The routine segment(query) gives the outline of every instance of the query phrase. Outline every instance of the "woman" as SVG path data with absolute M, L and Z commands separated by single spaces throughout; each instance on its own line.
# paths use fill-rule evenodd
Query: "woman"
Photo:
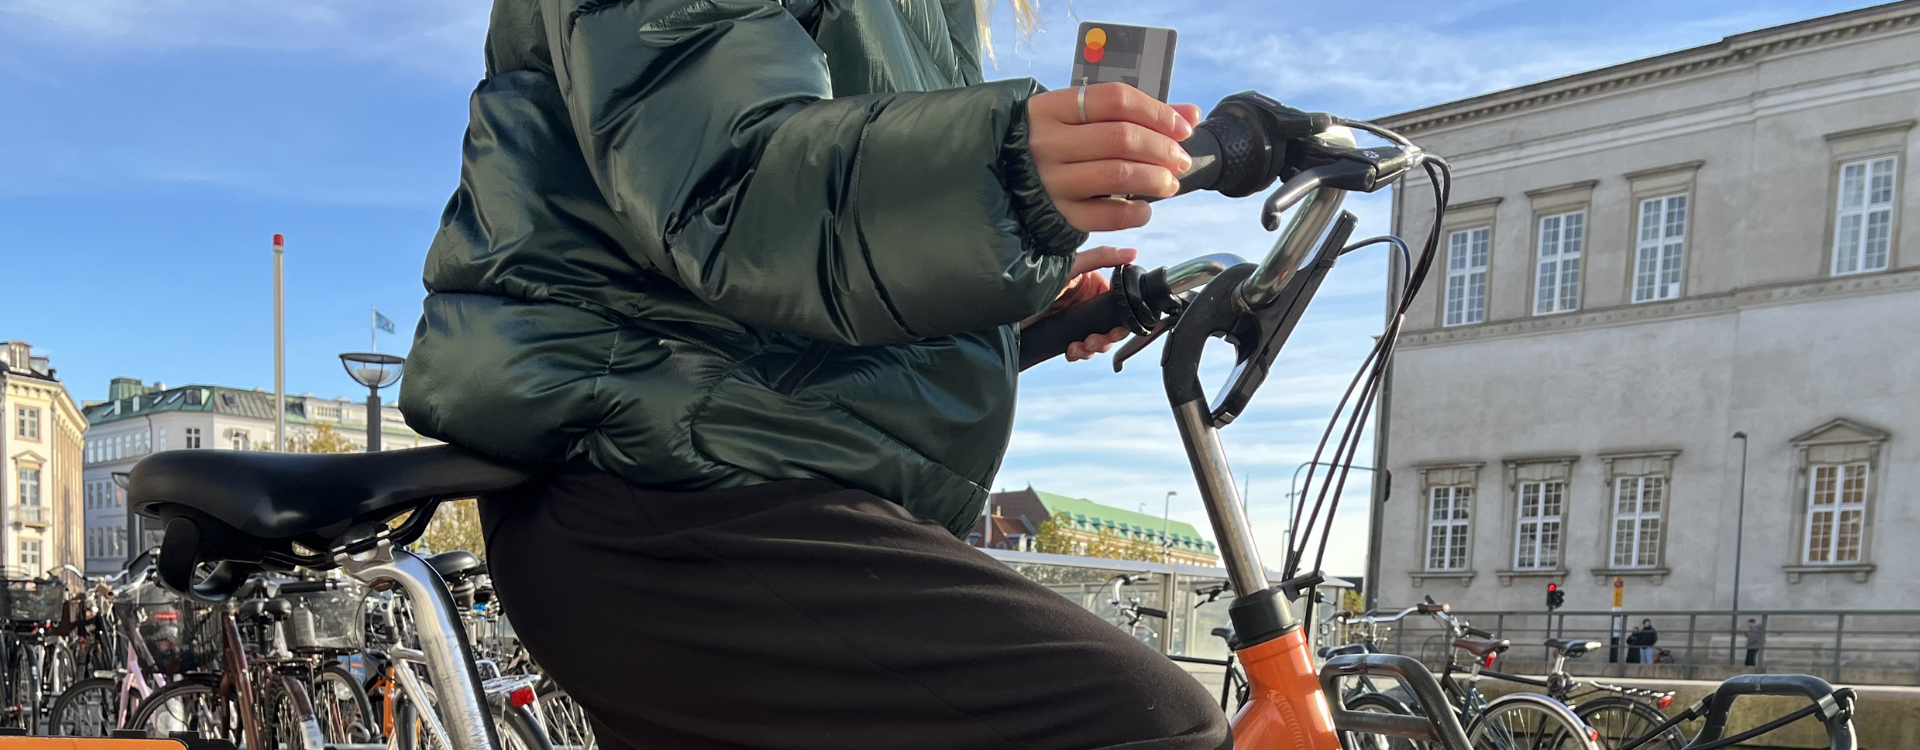
M 547 468 L 545 482 L 483 505 L 492 576 L 532 657 L 587 709 L 606 748 L 1222 748 L 1231 744 L 1219 709 L 1185 672 L 1109 624 L 959 542 L 980 508 L 1010 435 L 1019 323 L 1103 291 L 1097 270 L 1131 261 L 1132 250 L 1100 248 L 1074 255 L 1089 233 L 1144 225 L 1147 204 L 1104 196 L 1169 196 L 1191 162 L 1179 147 L 1199 116 L 1117 84 L 1045 92 L 1029 79 L 982 82 L 981 19 L 972 0 L 496 0 L 486 46 L 487 75 L 473 94 L 461 177 L 426 262 L 427 297 L 400 402 L 420 432 L 509 461 Z M 1124 330 L 1075 343 L 1069 360 L 1104 352 Z

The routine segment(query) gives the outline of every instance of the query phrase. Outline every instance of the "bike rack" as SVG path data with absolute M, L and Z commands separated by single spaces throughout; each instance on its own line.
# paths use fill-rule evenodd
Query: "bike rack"
M 1346 710 L 1339 681 L 1344 677 L 1386 676 L 1394 678 L 1406 686 L 1421 706 L 1445 706 L 1449 704 L 1438 681 L 1422 663 L 1409 657 L 1390 654 L 1352 654 L 1330 658 L 1321 670 L 1320 681 L 1337 731 L 1388 735 L 1426 741 L 1450 748 L 1468 748 L 1470 744 L 1456 716 L 1450 711 L 1431 711 L 1429 716 L 1411 716 Z

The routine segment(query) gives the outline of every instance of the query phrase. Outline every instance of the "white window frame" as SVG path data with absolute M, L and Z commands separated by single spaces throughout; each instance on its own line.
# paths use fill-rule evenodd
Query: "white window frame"
M 1562 479 L 1520 482 L 1517 495 L 1514 562 L 1514 570 L 1559 570 L 1565 544 L 1564 520 L 1566 497 L 1566 484 Z M 1532 509 L 1529 513 L 1529 498 L 1532 494 Z
M 1582 265 L 1587 212 L 1583 209 L 1541 217 L 1538 226 L 1538 247 L 1536 255 L 1534 315 L 1544 315 L 1575 311 L 1579 309 Z
M 1632 302 L 1641 303 L 1673 299 L 1681 296 L 1683 288 L 1687 226 L 1689 219 L 1690 193 L 1682 192 L 1643 199 L 1638 202 L 1635 258 L 1633 268 Z
M 1449 232 L 1445 283 L 1443 290 L 1443 325 L 1448 327 L 1481 323 L 1486 319 L 1487 295 L 1487 273 L 1491 247 L 1491 226 L 1480 226 Z
M 42 550 L 41 541 L 34 539 L 22 539 L 20 543 L 19 557 L 21 566 L 26 569 L 27 576 L 36 576 L 41 572 Z
M 1894 208 L 1897 204 L 1897 156 L 1887 155 L 1842 163 L 1837 189 L 1831 275 L 1838 276 L 1883 271 L 1890 266 Z M 1858 178 L 1849 184 L 1849 173 L 1857 170 Z
M 1428 518 L 1426 529 L 1426 570 L 1438 572 L 1463 571 L 1468 568 L 1471 514 L 1471 504 L 1473 500 L 1473 487 L 1466 485 L 1433 486 L 1429 489 Z M 1439 551 L 1441 556 L 1436 566 L 1435 533 L 1440 534 L 1446 547 Z M 1435 517 L 1444 513 L 1444 518 Z
M 186 449 L 199 449 L 202 447 L 201 440 L 201 428 L 189 427 L 185 429 Z
M 1807 520 L 1803 532 L 1803 565 L 1858 565 L 1864 561 L 1865 520 L 1871 469 L 1869 463 L 1863 462 L 1813 464 L 1810 468 Z M 1821 503 L 1822 487 L 1822 474 L 1829 474 L 1833 484 L 1826 489 L 1831 495 L 1830 502 Z M 1825 519 L 1826 544 L 1815 547 L 1815 531 Z M 1851 529 L 1851 556 L 1843 559 L 1843 541 Z M 1852 472 L 1858 469 L 1858 486 L 1851 488 L 1846 485 L 1854 479 Z
M 40 409 L 36 407 L 19 406 L 17 410 L 17 436 L 24 440 L 39 441 L 41 432 L 40 417 Z
M 42 497 L 41 488 L 43 475 L 40 466 L 19 466 L 17 470 L 19 501 L 21 505 L 38 507 L 42 505 Z
M 1664 535 L 1663 511 L 1670 500 L 1671 483 L 1665 475 L 1616 476 L 1611 497 L 1611 521 L 1609 555 L 1611 566 L 1616 569 L 1651 569 L 1659 566 Z M 1645 498 L 1648 482 L 1657 482 L 1660 493 L 1657 506 L 1649 510 Z M 1630 484 L 1634 489 L 1633 509 L 1624 511 L 1621 506 L 1624 491 Z M 1621 556 L 1621 526 L 1623 522 L 1629 524 L 1629 538 L 1626 559 Z M 1646 531 L 1650 522 L 1652 526 L 1652 541 L 1648 541 Z

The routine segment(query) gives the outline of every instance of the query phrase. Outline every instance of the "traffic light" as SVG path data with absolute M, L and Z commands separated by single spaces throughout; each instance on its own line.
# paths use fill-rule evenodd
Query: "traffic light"
M 1553 611 L 1564 605 L 1564 592 L 1560 590 L 1556 583 L 1548 583 L 1546 606 L 1549 612 Z

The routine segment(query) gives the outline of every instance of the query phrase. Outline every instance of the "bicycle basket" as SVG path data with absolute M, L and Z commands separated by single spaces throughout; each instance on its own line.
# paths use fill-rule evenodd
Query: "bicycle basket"
M 294 605 L 286 623 L 285 632 L 289 648 L 295 652 L 344 654 L 359 652 L 363 648 L 367 626 L 365 616 L 367 591 L 358 585 L 348 585 L 338 589 L 324 591 L 281 594 Z
M 223 640 L 220 614 L 217 606 L 170 598 L 155 601 L 115 604 L 120 616 L 138 616 L 138 630 L 159 671 L 164 674 L 175 675 L 218 671 L 222 664 L 221 657 Z
M 37 622 L 53 623 L 61 620 L 66 596 L 66 587 L 57 579 L 43 580 L 6 580 L 4 589 L 0 589 L 0 618 L 14 623 Z

